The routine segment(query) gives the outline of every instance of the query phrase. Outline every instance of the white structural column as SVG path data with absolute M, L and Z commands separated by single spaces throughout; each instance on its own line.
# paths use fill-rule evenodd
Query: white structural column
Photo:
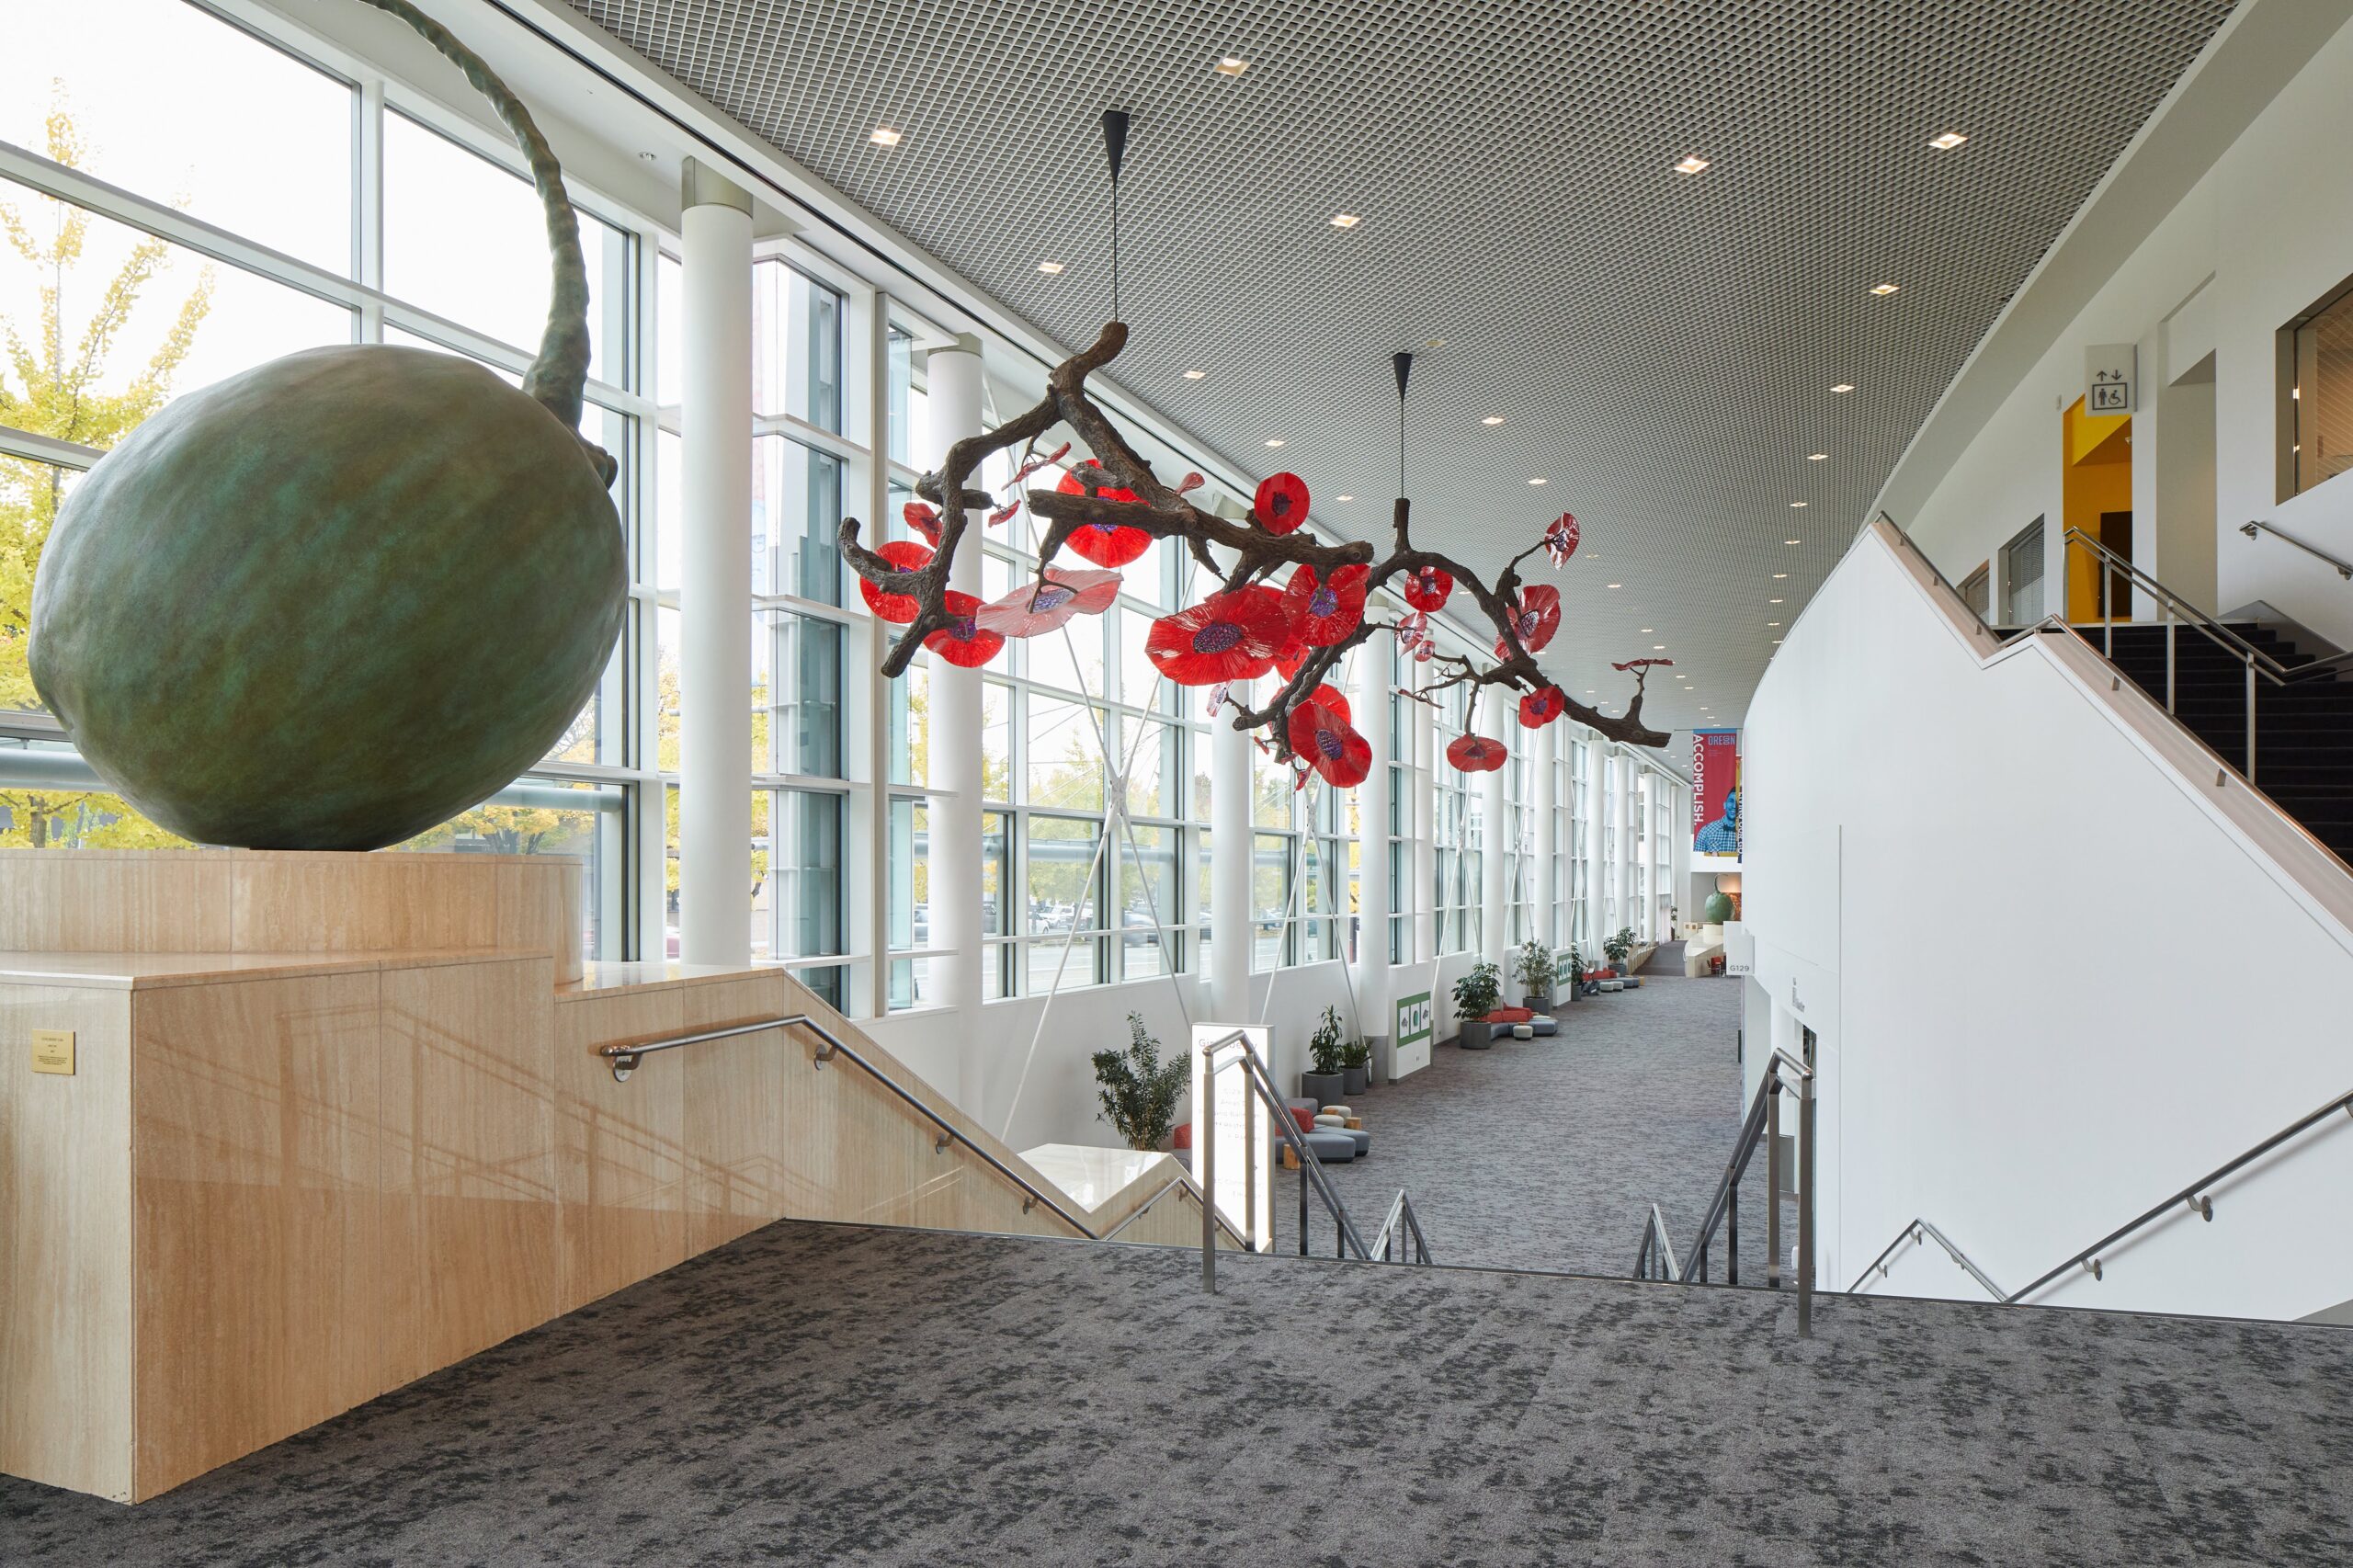
M 1411 820 L 1413 827 L 1414 959 L 1418 962 L 1434 962 L 1438 956 L 1437 885 L 1435 831 L 1436 768 L 1440 766 L 1436 711 L 1430 703 L 1416 701 L 1411 707 L 1411 721 L 1414 731 Z M 1429 665 L 1411 665 L 1409 678 L 1416 687 L 1427 686 L 1425 675 Z M 1438 973 L 1433 966 L 1430 982 L 1435 988 Z
M 1611 765 L 1617 771 L 1619 812 L 1616 829 L 1618 835 L 1617 898 L 1620 914 L 1616 928 L 1633 927 L 1638 934 L 1647 929 L 1647 923 L 1634 908 L 1634 865 L 1637 849 L 1637 813 L 1640 810 L 1635 767 L 1632 757 L 1621 751 L 1613 756 Z
M 743 188 L 690 158 L 685 165 L 682 222 L 682 515 L 679 868 L 681 958 L 685 962 L 739 965 L 749 961 L 751 912 L 751 733 L 752 226 L 750 196 Z
M 1372 767 L 1357 791 L 1358 882 L 1357 994 L 1359 1032 L 1368 1037 L 1389 1033 L 1389 935 L 1393 903 L 1389 865 L 1392 778 L 1391 763 L 1392 720 L 1390 688 L 1391 650 L 1388 639 L 1376 636 L 1362 646 L 1357 659 L 1362 676 L 1352 698 L 1358 726 L 1371 752 Z
M 1483 829 L 1480 894 L 1482 915 L 1481 940 L 1474 951 L 1498 966 L 1506 996 L 1510 991 L 1507 864 L 1512 847 L 1506 794 L 1506 762 L 1505 767 L 1481 773 L 1479 784 Z M 1480 706 L 1477 733 L 1485 739 L 1508 745 L 1512 743 L 1503 734 L 1504 702 L 1492 692 Z
M 1583 882 L 1586 897 L 1586 926 L 1581 935 L 1582 957 L 1590 963 L 1598 960 L 1600 940 L 1608 933 L 1602 929 L 1604 890 L 1601 874 L 1605 825 L 1603 809 L 1604 745 L 1597 735 L 1588 734 L 1584 749 L 1585 821 L 1583 864 Z
M 1562 945 L 1554 918 L 1558 850 L 1555 816 L 1557 802 L 1556 755 L 1558 722 L 1529 733 L 1534 781 L 1532 854 L 1527 872 L 1531 906 L 1531 936 L 1549 951 Z
M 983 1114 L 986 1054 L 981 1046 L 982 976 L 988 955 L 983 937 L 982 843 L 982 672 L 933 658 L 928 665 L 929 787 L 938 792 L 928 799 L 927 945 L 937 950 L 929 964 L 938 1001 L 956 1010 L 961 1037 L 958 1101 L 972 1115 Z M 926 455 L 926 465 L 936 471 L 952 442 L 983 433 L 983 365 L 978 340 L 965 335 L 951 348 L 934 350 L 927 358 L 929 428 L 934 449 Z M 980 596 L 982 552 L 975 540 L 959 552 L 950 568 L 950 591 Z
M 1252 896 L 1252 744 L 1249 734 L 1233 728 L 1233 709 L 1222 707 L 1211 721 L 1211 915 L 1215 933 L 1211 949 L 1211 1003 L 1214 1021 L 1236 1026 L 1256 1020 L 1248 1001 L 1256 930 Z M 1252 703 L 1255 683 L 1237 683 L 1232 694 L 1237 702 Z

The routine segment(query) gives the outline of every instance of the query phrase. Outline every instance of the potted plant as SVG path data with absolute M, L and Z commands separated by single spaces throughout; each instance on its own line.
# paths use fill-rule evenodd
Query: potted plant
M 1345 1103 L 1347 1090 L 1343 1069 L 1342 1030 L 1335 1009 L 1327 1006 L 1310 1041 L 1313 1069 L 1302 1075 L 1302 1094 L 1319 1105 Z
M 1188 1070 L 1183 1058 L 1162 1063 L 1158 1040 L 1149 1032 L 1139 1014 L 1129 1014 L 1131 1040 L 1125 1051 L 1099 1051 L 1091 1059 L 1098 1083 L 1101 1109 L 1097 1119 L 1108 1121 L 1132 1149 L 1150 1152 L 1159 1149 L 1171 1134 L 1178 1098 L 1188 1086 Z
M 1361 1038 L 1348 1040 L 1343 1050 L 1342 1060 L 1345 1093 L 1351 1101 L 1368 1091 L 1370 1085 L 1370 1067 L 1371 1056 L 1370 1043 Z
M 1631 927 L 1626 927 L 1608 937 L 1604 942 L 1604 951 L 1619 979 L 1629 978 L 1626 961 L 1633 945 Z
M 1524 988 L 1523 1005 L 1540 1014 L 1549 1012 L 1552 1005 L 1552 990 L 1557 975 L 1552 949 L 1531 938 L 1518 949 L 1514 968 Z
M 1574 1001 L 1584 995 L 1588 994 L 1586 974 L 1588 961 L 1574 943 L 1569 947 L 1566 970 L 1568 980 L 1567 994 L 1570 1001 Z
M 1496 1008 L 1501 994 L 1500 975 L 1495 965 L 1483 960 L 1453 984 L 1452 994 L 1459 1028 L 1458 1044 L 1464 1049 L 1483 1050 L 1491 1047 L 1493 1028 L 1485 1019 Z

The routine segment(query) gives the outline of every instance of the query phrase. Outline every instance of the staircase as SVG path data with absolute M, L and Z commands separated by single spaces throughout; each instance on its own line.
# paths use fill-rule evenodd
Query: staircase
M 2255 780 L 2261 790 L 2342 859 L 2353 864 L 2353 682 L 2325 677 L 2277 685 L 2258 675 L 2256 681 Z M 2174 711 L 2188 729 L 2244 772 L 2246 768 L 2247 664 L 2234 653 L 2185 626 L 2174 631 Z M 2077 629 L 2095 645 L 2108 650 L 2112 664 L 2162 704 L 2166 700 L 2166 631 L 2162 625 L 2121 625 Z M 2235 621 L 2226 629 L 2290 671 L 2313 664 L 2314 656 L 2268 627 Z

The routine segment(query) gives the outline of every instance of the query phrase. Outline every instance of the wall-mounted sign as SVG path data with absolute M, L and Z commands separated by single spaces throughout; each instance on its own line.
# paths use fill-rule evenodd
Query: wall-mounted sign
M 1722 860 L 1738 860 L 1741 844 L 1741 821 L 1739 732 L 1735 729 L 1709 729 L 1693 731 L 1692 778 L 1693 854 Z
M 75 1071 L 75 1034 L 68 1030 L 37 1029 L 31 1032 L 31 1067 L 35 1073 L 72 1075 Z
M 2135 345 L 2097 345 L 2086 348 L 2084 408 L 2086 415 L 2110 416 L 2133 413 L 2135 406 L 2137 358 Z

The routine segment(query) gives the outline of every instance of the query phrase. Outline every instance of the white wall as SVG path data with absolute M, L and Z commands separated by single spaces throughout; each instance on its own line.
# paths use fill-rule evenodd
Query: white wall
M 2072 640 L 2024 637 L 1995 653 L 1974 645 L 1958 599 L 1927 586 L 1889 535 L 1868 529 L 1792 627 L 1756 694 L 1745 722 L 1744 915 L 1757 942 L 1747 1057 L 1752 1085 L 1763 1055 L 1756 1026 L 1794 1053 L 1801 1021 L 1820 1034 L 1820 1283 L 1841 1290 L 1915 1216 L 1934 1222 L 2012 1290 L 2353 1084 L 2341 1002 L 2353 980 L 2353 881 L 2234 779 L 2222 787 L 2133 687 L 2111 693 L 2095 655 Z M 2211 1224 L 2183 1213 L 2108 1260 L 2104 1283 L 2078 1274 L 2038 1298 L 2074 1304 L 2291 1318 L 2353 1299 L 2353 1253 L 2332 1243 L 2353 1177 L 2353 1128 L 2337 1117 L 2261 1171 L 2219 1187 Z M 1970 1297 L 1975 1289 L 1935 1251 L 1906 1253 L 1882 1290 Z
M 2047 517 L 2046 608 L 2062 609 L 2061 409 L 2083 394 L 2083 349 L 2093 344 L 2137 344 L 2140 383 L 2132 471 L 2137 562 L 2211 610 L 2229 611 L 2261 598 L 2343 646 L 2353 646 L 2353 590 L 2327 565 L 2269 536 L 2251 541 L 2235 531 L 2249 518 L 2262 518 L 2353 559 L 2353 480 L 2341 479 L 2284 502 L 2277 500 L 2276 331 L 2353 276 L 2353 165 L 2327 152 L 2353 141 L 2353 29 L 2337 30 L 2303 62 L 2055 335 L 2031 369 L 2016 378 L 1949 468 L 1941 465 L 1952 422 L 1977 419 L 1972 399 L 1949 396 L 1887 485 L 1890 510 L 1948 576 L 1958 581 L 2039 515 Z M 2181 158 L 2181 137 L 2146 137 L 2135 158 Z M 2101 240 L 2089 225 L 2063 241 L 2056 258 Z M 2213 112 L 2193 91 L 2176 108 L 2185 115 Z M 2276 17 L 2291 0 L 2258 0 Z M 2197 84 L 2210 100 L 2220 87 Z

